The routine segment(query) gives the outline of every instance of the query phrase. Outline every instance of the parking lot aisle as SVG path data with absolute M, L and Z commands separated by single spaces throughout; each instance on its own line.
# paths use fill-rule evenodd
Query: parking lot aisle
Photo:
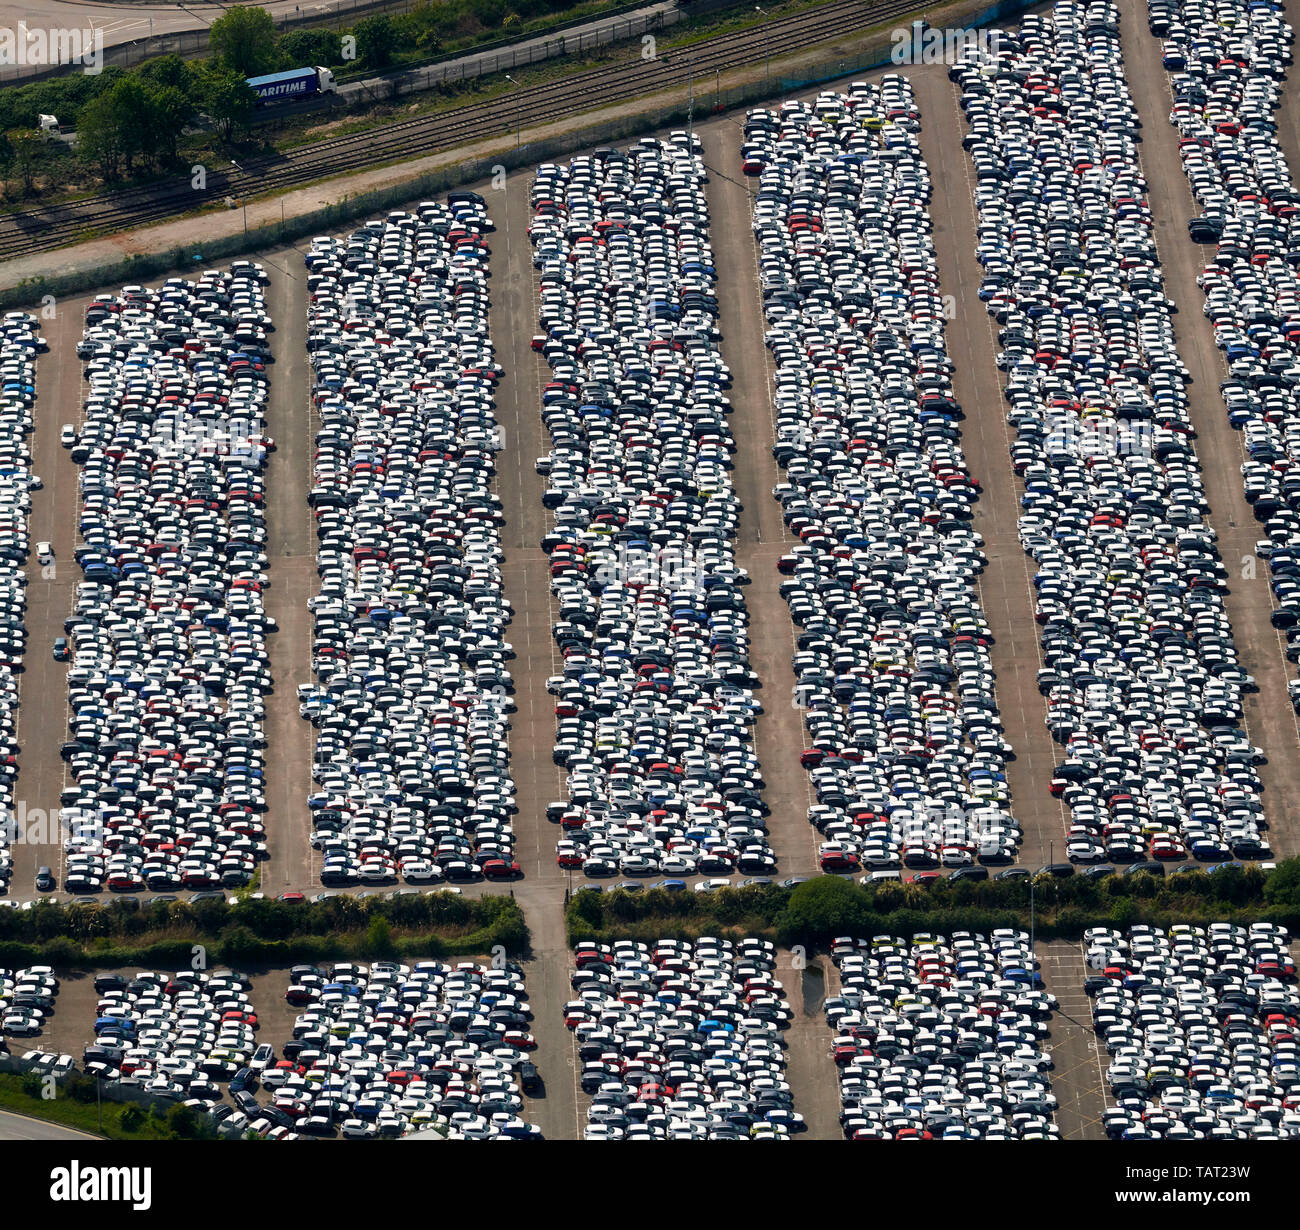
M 509 174 L 502 189 L 479 186 L 486 199 L 488 215 L 497 228 L 491 237 L 492 263 L 490 324 L 497 360 L 504 369 L 495 394 L 496 417 L 501 429 L 501 451 L 497 454 L 498 482 L 506 520 L 503 535 L 503 547 L 537 549 L 546 528 L 546 513 L 542 503 L 543 483 L 535 468 L 536 460 L 550 448 L 541 421 L 540 385 L 551 377 L 542 357 L 531 350 L 530 340 L 537 329 L 537 304 L 531 245 L 528 238 L 529 196 L 532 171 Z
M 944 65 L 912 69 L 910 76 L 921 115 L 920 144 L 932 178 L 931 214 L 941 290 L 946 302 L 945 338 L 954 366 L 953 391 L 966 416 L 962 426 L 962 443 L 971 473 L 984 485 L 974 508 L 973 527 L 982 535 L 988 564 L 980 581 L 981 602 L 995 641 L 991 649 L 999 711 L 1015 756 L 1005 765 L 1012 810 L 1025 833 L 1019 861 L 1039 867 L 1064 849 L 1067 824 L 1061 806 L 1047 791 L 1060 754 L 1045 725 L 1046 706 L 1036 687 L 1040 640 L 1033 616 L 1030 561 L 1018 542 L 1019 483 L 1011 468 L 1001 377 L 995 362 L 994 338 L 984 306 L 976 297 L 981 278 L 976 260 L 976 221 L 966 158 L 958 143 L 966 130 L 955 87 L 948 82 Z
M 1300 853 L 1300 740 L 1285 684 L 1291 675 L 1269 618 L 1272 607 L 1267 568 L 1254 559 L 1253 543 L 1262 535 L 1245 500 L 1239 467 L 1243 457 L 1240 437 L 1231 429 L 1217 385 L 1228 374 L 1213 339 L 1213 327 L 1202 311 L 1204 296 L 1195 279 L 1214 249 L 1196 245 L 1187 237 L 1186 221 L 1198 213 L 1178 153 L 1176 130 L 1167 122 L 1171 100 L 1161 58 L 1161 42 L 1148 33 L 1143 0 L 1118 0 L 1129 82 L 1142 124 L 1141 164 L 1149 186 L 1149 199 L 1168 295 L 1176 305 L 1175 332 L 1181 356 L 1190 371 L 1189 416 L 1197 435 L 1195 446 L 1210 510 L 1209 522 L 1217 532 L 1220 555 L 1230 578 L 1225 604 L 1243 669 L 1255 676 L 1260 692 L 1243 696 L 1245 718 L 1250 737 L 1268 755 L 1269 763 L 1259 769 L 1269 824 L 1268 838 L 1277 856 Z M 1253 567 L 1253 579 L 1242 579 L 1245 568 Z
M 794 1100 L 794 1110 L 804 1117 L 808 1130 L 794 1139 L 837 1140 L 843 1138 L 839 1123 L 840 1104 L 838 1075 L 831 1054 L 831 1035 L 821 1006 L 828 994 L 828 979 L 834 973 L 833 964 L 827 957 L 809 958 L 800 956 L 800 968 L 795 967 L 795 954 L 782 948 L 778 954 L 777 974 L 793 1012 L 791 1027 L 785 1034 L 787 1070 L 786 1075 Z
M 545 685 L 553 664 L 548 559 L 539 546 L 545 527 L 541 480 L 535 469 L 536 458 L 547 451 L 542 439 L 539 388 L 544 364 L 530 349 L 537 311 L 531 246 L 527 234 L 530 173 L 510 175 L 503 190 L 482 187 L 496 231 L 492 237 L 491 334 L 504 372 L 495 392 L 496 418 L 501 427 L 501 448 L 496 457 L 497 485 L 505 517 L 502 538 L 505 555 L 502 569 L 503 585 L 513 613 L 507 636 L 517 656 L 510 665 L 517 711 L 511 717 L 510 752 L 519 810 L 514 817 L 516 856 L 526 877 L 550 883 L 549 908 L 560 909 L 563 879 L 554 861 L 555 831 L 544 818 L 547 802 L 564 797 L 559 773 L 549 755 L 554 737 L 554 707 Z
M 1057 1121 L 1065 1140 L 1104 1140 L 1101 1118 L 1105 1108 L 1105 1057 L 1091 1025 L 1091 1004 L 1083 988 L 1085 973 L 1081 946 L 1072 941 L 1039 941 L 1036 948 L 1047 990 L 1057 998 L 1058 1008 L 1052 1017 L 1050 1044 L 1054 1067 L 1050 1073 L 1053 1091 L 1058 1099 Z
M 566 941 L 561 890 L 556 885 L 525 881 L 513 890 L 523 908 L 530 935 L 531 953 L 523 964 L 525 981 L 533 1016 L 529 1026 L 538 1044 L 531 1056 L 543 1081 L 543 1090 L 536 1096 L 525 1095 L 524 1120 L 539 1127 L 547 1140 L 573 1140 L 582 1138 L 581 1124 L 585 1122 L 585 1103 L 577 1088 L 578 1072 L 575 1041 L 564 1023 L 564 1005 L 571 995 L 568 979 L 571 966 L 571 953 Z
M 316 592 L 314 521 L 306 498 L 311 485 L 312 446 L 315 424 L 310 398 L 311 378 L 307 352 L 307 291 L 301 254 L 291 248 L 265 256 L 267 310 L 276 329 L 267 335 L 274 361 L 269 370 L 268 431 L 279 447 L 269 455 L 266 477 L 266 510 L 269 586 L 265 608 L 280 630 L 266 638 L 274 689 L 267 701 L 265 728 L 268 769 L 266 826 L 269 860 L 261 866 L 261 890 L 272 896 L 290 888 L 304 890 L 317 884 L 318 869 L 313 862 L 306 800 L 312 789 L 310 774 L 314 743 L 313 726 L 298 715 L 296 687 L 311 682 L 312 621 L 306 603 Z
M 35 1049 L 51 1054 L 70 1054 L 81 1066 L 84 1048 L 95 1041 L 94 1025 L 99 997 L 93 986 L 94 973 L 83 971 L 59 971 L 59 991 L 54 1010 L 44 1024 L 40 1036 L 32 1039 L 10 1039 L 10 1052 L 21 1054 L 24 1049 Z
M 801 714 L 794 706 L 793 629 L 785 599 L 780 595 L 777 561 L 783 551 L 784 528 L 780 506 L 770 492 L 782 478 L 771 451 L 773 442 L 768 357 L 751 226 L 751 195 L 740 168 L 741 129 L 730 119 L 718 119 L 698 128 L 710 177 L 706 187 L 717 275 L 722 352 L 732 376 L 730 427 L 736 442 L 733 481 L 743 507 L 739 520 L 735 560 L 753 579 L 744 592 L 751 625 L 751 663 L 762 685 L 759 697 L 765 709 L 755 726 L 755 747 L 764 780 L 771 844 L 782 875 L 809 874 L 816 870 L 817 834 L 806 818 L 811 796 L 807 775 L 799 764 L 798 753 L 805 745 Z
M 28 526 L 31 543 L 48 539 L 56 555 L 52 576 L 38 562 L 34 548 L 27 562 L 27 643 L 19 689 L 19 773 L 14 792 L 14 807 L 24 832 L 42 841 L 14 840 L 11 897 L 24 901 L 35 896 L 34 881 L 37 867 L 48 864 L 61 882 L 62 846 L 55 827 L 64 775 L 59 749 L 67 737 L 67 665 L 52 660 L 53 640 L 64 634 L 63 623 L 70 612 L 79 571 L 72 559 L 77 540 L 78 474 L 58 440 L 62 423 L 79 423 L 82 396 L 81 365 L 74 350 L 82 335 L 86 297 L 56 301 L 53 319 L 39 322 L 50 349 L 37 361 L 37 398 L 33 413 L 34 429 L 30 441 L 32 472 L 42 477 L 44 489 L 33 492 Z
M 512 890 L 524 909 L 531 939 L 531 956 L 524 966 L 537 1049 L 532 1056 L 545 1086 L 538 1096 L 525 1096 L 524 1119 L 539 1126 L 547 1140 L 578 1138 L 575 1048 L 563 1022 L 563 1006 L 568 997 L 568 955 L 563 916 L 565 878 L 554 861 L 555 834 L 544 815 L 549 800 L 564 797 L 559 773 L 549 756 L 554 736 L 554 707 L 544 687 L 553 667 L 548 560 L 539 545 L 545 526 L 541 481 L 534 460 L 545 452 L 540 413 L 541 362 L 530 349 L 537 311 L 531 247 L 527 237 L 529 173 L 509 175 L 503 190 L 482 187 L 494 223 L 490 328 L 503 373 L 495 395 L 496 418 L 501 427 L 501 448 L 497 455 L 497 486 L 504 510 L 502 579 L 513 613 L 508 636 L 517 656 L 511 664 L 516 711 L 511 717 L 511 768 L 519 810 L 515 815 L 516 855 L 526 878 Z

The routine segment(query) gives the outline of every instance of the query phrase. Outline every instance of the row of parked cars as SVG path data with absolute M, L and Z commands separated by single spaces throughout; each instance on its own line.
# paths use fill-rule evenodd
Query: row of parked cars
M 1187 408 L 1187 371 L 1177 352 L 1137 149 L 1138 118 L 1124 77 L 1116 8 L 1106 0 L 1063 0 L 1045 14 L 1030 14 L 991 51 L 963 54 L 949 73 L 960 84 L 979 220 L 977 254 L 985 275 L 978 292 L 997 329 L 1014 469 L 1023 482 L 1020 540 L 1037 565 L 1033 581 L 1048 729 L 1065 750 L 1049 787 L 1070 809 L 1066 853 L 1074 863 L 1268 857 L 1257 764 L 1263 759 L 1243 731 L 1242 694 L 1256 685 L 1240 664 L 1223 603 L 1228 577 L 1210 524 Z
M 1103 1115 L 1103 1128 L 1111 1139 L 1229 1140 L 1248 1139 L 1296 1139 L 1300 1132 L 1300 1004 L 1286 928 L 1274 923 L 1216 924 L 1160 927 L 1141 925 L 1123 931 L 1101 926 L 1085 933 L 1093 1025 L 1109 1056 L 1107 1076 L 1112 1101 Z
M 785 1078 L 785 1043 L 781 1035 L 793 1017 L 776 969 L 777 955 L 772 942 L 754 938 L 731 941 L 703 936 L 695 941 L 664 939 L 652 945 L 638 941 L 577 942 L 570 982 L 577 997 L 565 1005 L 565 1023 L 575 1036 L 581 1089 L 589 1095 L 586 1140 L 785 1139 L 804 1128 Z
M 317 421 L 310 502 L 317 522 L 319 593 L 308 602 L 314 616 L 313 667 L 317 682 L 299 687 L 300 713 L 316 727 L 312 771 L 316 788 L 307 799 L 325 885 L 461 882 L 518 877 L 511 818 L 517 809 L 506 736 L 514 706 L 506 629 L 512 615 L 502 587 L 501 502 L 495 490 L 495 454 L 501 446 L 493 393 L 501 372 L 489 331 L 488 236 L 493 228 L 478 194 L 458 192 L 367 223 L 345 238 L 314 238 L 308 252 L 309 346 Z
M 231 971 L 188 971 L 169 974 L 142 970 L 133 975 L 105 973 L 94 976 L 95 1003 L 92 1042 L 83 1049 L 82 1063 L 86 1073 L 163 1098 L 185 1103 L 197 1111 L 228 1118 L 231 1108 L 218 1109 L 224 1102 L 224 1086 L 255 1061 L 262 1064 L 269 1055 L 257 1042 L 258 1019 L 250 1001 L 251 978 Z
M 21 1037 L 37 1037 L 55 1008 L 60 985 L 52 969 L 46 966 L 34 966 L 18 969 L 0 967 L 0 1050 L 4 1036 Z
M 248 975 L 226 970 L 97 974 L 93 1041 L 83 1049 L 82 1070 L 116 1086 L 187 1105 L 227 1133 L 275 1139 L 326 1138 L 393 1138 L 425 1130 L 458 1139 L 537 1139 L 539 1131 L 523 1121 L 524 1095 L 542 1092 L 541 1076 L 528 1057 L 537 1044 L 528 1029 L 532 1018 L 520 967 L 514 963 L 377 962 L 294 966 L 284 998 L 300 1011 L 278 1050 L 264 1039 Z M 0 1011 L 5 1033 L 34 1037 L 53 1007 L 59 984 L 46 966 L 0 973 Z
M 795 694 L 808 735 L 802 759 L 815 795 L 808 817 L 821 833 L 820 864 L 827 871 L 1005 864 L 1014 861 L 1022 833 L 1010 810 L 1004 763 L 1009 752 L 995 696 L 990 632 L 976 587 L 987 560 L 970 518 L 980 485 L 966 466 L 944 332 L 944 309 L 928 211 L 931 181 L 918 144 L 919 114 L 908 80 L 890 73 L 874 83 L 751 111 L 745 120 L 744 168 L 758 177 L 752 222 L 774 374 L 775 457 L 785 474 L 773 491 L 795 546 L 780 559 L 781 588 L 796 627 Z
M 532 1017 L 520 966 L 513 962 L 447 964 L 437 961 L 379 962 L 368 965 L 344 962 L 325 967 L 298 966 L 292 970 L 286 1001 L 302 1007 L 280 1056 L 260 1074 L 260 1083 L 272 1093 L 267 1113 L 288 1119 L 295 1134 L 308 1137 L 393 1138 L 426 1130 L 451 1139 L 540 1139 L 539 1129 L 523 1120 L 524 1093 L 538 1092 L 541 1080 L 527 1056 L 537 1045 L 528 1027 Z
M 26 576 L 24 570 L 30 551 L 28 525 L 33 479 L 28 438 L 34 427 L 33 410 L 36 399 L 36 364 L 38 354 L 48 348 L 35 317 L 25 312 L 7 312 L 0 321 L 0 534 L 4 540 L 0 544 L 0 820 L 0 897 L 8 892 L 13 870 L 11 824 L 15 801 L 13 791 L 17 773 L 17 720 L 19 696 L 18 676 L 26 646 Z
M 753 736 L 757 679 L 750 665 L 750 628 L 742 587 L 749 579 L 733 553 L 739 507 L 730 474 L 735 443 L 728 425 L 730 372 L 720 354 L 716 278 L 700 138 L 682 132 L 539 167 L 531 192 L 530 235 L 539 282 L 539 332 L 533 343 L 552 371 L 542 390 L 542 415 L 552 446 L 539 462 L 554 523 L 541 542 L 549 558 L 554 637 L 563 666 L 546 684 L 556 703 L 555 763 L 565 769 L 567 797 L 550 805 L 547 817 L 562 828 L 556 861 L 589 876 L 648 875 L 764 876 L 774 870 Z
M 199 889 L 246 885 L 266 854 L 263 717 L 271 681 L 265 636 L 274 627 L 262 604 L 267 575 L 263 466 L 271 441 L 265 435 L 267 329 L 262 267 L 238 260 L 227 270 L 167 279 L 156 291 L 135 284 L 91 300 L 77 354 L 83 360 L 86 390 L 80 431 L 67 441 L 80 468 L 79 544 L 73 556 L 83 575 L 64 626 L 71 645 L 67 676 L 70 737 L 61 750 L 68 774 L 60 799 L 66 824 L 65 890 L 76 892 Z
M 1150 5 L 1149 24 L 1165 37 L 1163 62 L 1170 71 L 1171 122 L 1178 131 L 1182 162 L 1201 212 L 1188 223 L 1192 238 L 1218 245 L 1197 279 L 1205 293 L 1204 309 L 1227 367 L 1220 388 L 1230 424 L 1242 432 L 1244 495 L 1265 532 L 1256 549 L 1268 564 L 1275 603 L 1271 623 L 1285 635 L 1287 659 L 1300 662 L 1300 391 L 1300 199 L 1280 140 L 1276 115 L 1294 38 L 1280 3 L 1193 0 Z M 1289 684 L 1293 704 L 1300 712 L 1300 679 Z
M 1027 932 L 1000 928 L 987 935 L 957 931 L 950 936 L 921 932 L 909 940 L 888 936 L 836 938 L 831 947 L 841 986 L 823 1005 L 833 1035 L 833 1058 L 839 1070 L 842 1126 L 847 1139 L 968 1139 L 990 1140 L 1059 1139 L 1054 1114 L 1058 1103 L 1047 1074 L 1053 1065 L 1046 1045 L 1056 999 L 1044 989 Z

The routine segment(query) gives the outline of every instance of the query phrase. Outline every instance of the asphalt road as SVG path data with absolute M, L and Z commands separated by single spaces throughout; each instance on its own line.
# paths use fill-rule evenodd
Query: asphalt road
M 1245 722 L 1253 742 L 1263 749 L 1270 762 L 1260 770 L 1271 845 L 1278 856 L 1295 853 L 1300 844 L 1300 737 L 1285 687 L 1295 670 L 1284 660 L 1280 638 L 1269 622 L 1272 604 L 1267 567 L 1255 559 L 1253 548 L 1262 531 L 1245 500 L 1239 467 L 1244 457 L 1240 435 L 1231 429 L 1217 385 L 1228 373 L 1202 309 L 1204 297 L 1194 279 L 1213 254 L 1213 248 L 1194 244 L 1187 235 L 1186 220 L 1198 213 L 1178 155 L 1176 130 L 1167 122 L 1171 101 L 1166 73 L 1160 63 L 1160 42 L 1146 29 L 1145 4 L 1137 0 L 1118 0 L 1130 88 L 1142 122 L 1141 164 L 1148 183 L 1157 243 L 1166 278 L 1166 292 L 1176 305 L 1175 330 L 1179 351 L 1190 370 L 1189 414 L 1197 435 L 1195 445 L 1210 511 L 1208 520 L 1217 532 L 1220 554 L 1231 579 L 1225 605 L 1242 665 L 1258 680 L 1259 693 L 1245 697 Z
M 205 29 L 228 11 L 228 5 L 216 3 L 158 4 L 128 2 L 110 3 L 99 0 L 36 0 L 31 4 L 20 4 L 8 0 L 0 5 L 0 26 L 16 29 L 21 20 L 31 31 L 58 29 L 100 31 L 104 47 L 153 36 Z M 261 6 L 278 18 L 300 12 L 319 15 L 322 24 L 330 23 L 340 8 L 346 15 L 354 6 L 346 0 L 322 0 L 298 4 L 293 0 L 264 0 Z
M 91 1134 L 12 1112 L 0 1111 L 0 1141 L 92 1141 L 100 1139 Z

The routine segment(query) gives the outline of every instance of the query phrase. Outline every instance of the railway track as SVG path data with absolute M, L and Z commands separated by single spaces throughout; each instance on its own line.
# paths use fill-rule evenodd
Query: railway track
M 839 0 L 813 12 L 779 18 L 745 30 L 719 36 L 653 60 L 630 59 L 437 115 L 413 118 L 280 153 L 245 159 L 238 169 L 208 168 L 205 185 L 199 190 L 183 175 L 142 187 L 99 193 L 73 202 L 0 215 L 0 259 L 43 250 L 173 217 L 221 200 L 277 192 L 347 172 L 452 148 L 486 137 L 560 118 L 595 107 L 679 86 L 685 91 L 690 75 L 701 85 L 706 74 L 756 64 L 772 50 L 811 46 L 915 10 L 918 0 Z

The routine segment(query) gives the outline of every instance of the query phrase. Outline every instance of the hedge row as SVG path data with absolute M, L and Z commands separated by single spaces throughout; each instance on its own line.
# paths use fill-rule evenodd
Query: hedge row
M 204 949 L 207 964 L 278 965 L 345 958 L 469 956 L 488 953 L 498 945 L 514 956 L 528 951 L 528 932 L 520 906 L 511 896 L 460 897 L 450 893 L 357 899 L 343 896 L 297 905 L 275 901 L 172 903 L 132 909 L 119 902 L 104 908 L 45 902 L 30 910 L 0 910 L 0 967 L 43 963 L 58 967 L 109 968 L 132 965 L 188 967 L 198 946 Z
M 571 899 L 566 916 L 569 940 L 693 938 L 704 934 L 765 936 L 785 945 L 822 946 L 839 934 L 942 932 L 1030 926 L 1031 886 L 1029 880 L 939 881 L 927 886 L 891 881 L 860 883 L 826 875 L 789 888 L 774 884 L 698 893 L 662 890 L 579 892 Z M 1140 922 L 1166 927 L 1176 923 L 1273 921 L 1300 933 L 1300 860 L 1287 860 L 1267 875 L 1257 867 L 1228 867 L 1209 875 L 1201 871 L 1174 876 L 1038 877 L 1032 884 L 1032 922 L 1038 938 L 1079 939 L 1087 928 L 1104 924 L 1121 928 Z

